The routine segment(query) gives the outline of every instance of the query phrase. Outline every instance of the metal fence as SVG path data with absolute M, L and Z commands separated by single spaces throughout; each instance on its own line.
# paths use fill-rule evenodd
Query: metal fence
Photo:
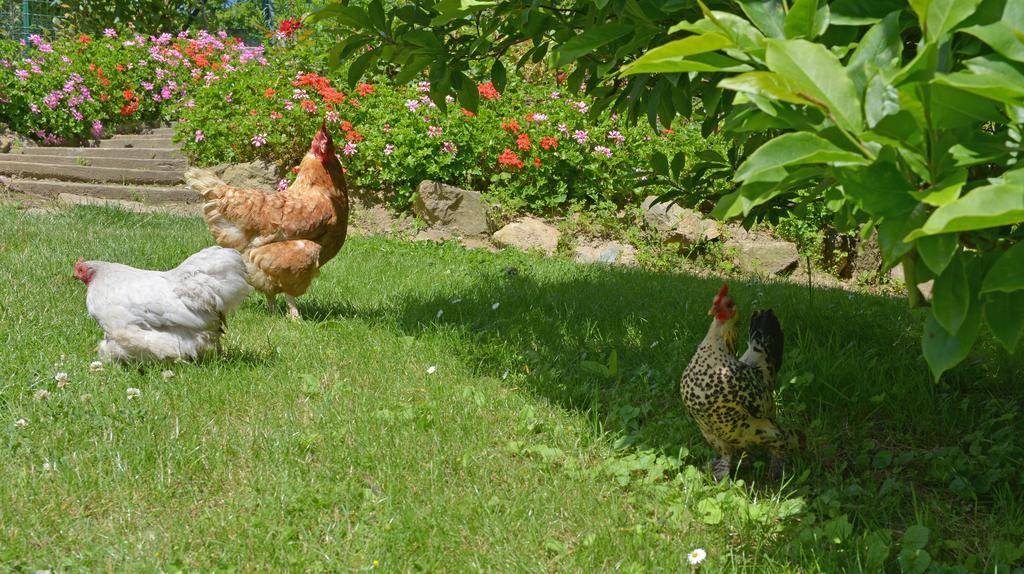
M 0 38 L 13 39 L 21 39 L 26 38 L 31 34 L 42 34 L 54 29 L 63 13 L 63 9 L 59 1 L 39 0 L 0 0 Z

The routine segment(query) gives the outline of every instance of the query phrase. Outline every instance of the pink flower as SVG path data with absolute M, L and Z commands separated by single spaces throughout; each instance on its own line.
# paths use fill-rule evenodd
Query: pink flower
M 340 119 L 340 115 L 335 111 L 330 111 L 326 114 L 325 118 L 328 122 L 333 123 L 337 123 Z
M 15 75 L 19 80 L 26 81 L 29 77 L 29 72 L 25 70 L 19 69 L 15 71 Z
M 391 125 L 389 123 L 385 123 L 382 127 L 382 131 L 385 133 L 390 133 L 392 129 Z
M 386 155 L 391 155 L 394 151 L 395 147 L 391 144 L 389 143 L 384 146 L 383 153 Z
M 442 150 L 445 152 L 450 154 L 454 156 L 458 150 L 457 146 L 451 141 L 445 141 L 442 145 Z
M 428 137 L 437 137 L 443 133 L 443 129 L 438 126 L 430 126 L 428 129 Z
M 103 123 L 99 120 L 94 120 L 92 123 L 92 134 L 95 139 L 101 139 L 103 135 Z
M 231 103 L 232 101 L 232 94 L 230 93 L 224 96 L 225 102 Z M 142 86 L 145 87 L 145 86 L 146 85 Z
M 420 81 L 417 86 L 418 91 L 422 93 L 429 92 L 430 88 L 430 82 L 428 81 Z
M 421 104 L 418 100 L 409 99 L 404 103 L 410 112 L 416 112 L 418 108 Z
M 549 98 L 555 100 L 560 99 L 560 92 L 558 91 L 554 91 L 550 93 Z
M 357 153 L 357 143 L 350 141 L 346 143 L 343 149 L 343 153 L 348 156 L 353 155 Z
M 558 131 L 563 134 L 568 136 L 568 132 L 567 125 L 563 123 L 559 123 L 557 127 Z
M 588 137 L 588 133 L 583 130 L 577 130 L 573 132 L 572 136 L 579 144 L 583 144 L 587 141 Z
M 584 102 L 580 101 L 575 103 L 574 106 L 580 114 L 586 113 L 589 109 L 588 105 Z
M 107 37 L 111 38 L 115 38 L 118 36 L 117 31 L 111 28 L 106 28 L 103 32 L 104 36 Z
M 276 111 L 272 111 L 271 113 L 270 111 L 270 117 L 271 119 L 276 120 L 282 118 L 283 116 L 282 114 Z
M 277 191 L 279 192 L 283 191 L 288 188 L 289 184 L 287 179 L 280 179 L 276 187 Z
M 194 136 L 194 140 L 195 142 L 199 142 L 203 140 L 205 138 L 204 133 L 200 130 L 196 130 Z
M 612 151 L 608 148 L 604 146 L 595 146 L 593 150 L 596 153 L 602 154 L 609 158 L 612 157 Z
M 625 143 L 625 138 L 620 132 L 616 130 L 612 130 L 607 133 L 607 138 L 615 141 L 619 144 Z
M 526 116 L 526 120 L 529 122 L 543 122 L 548 120 L 548 115 L 541 113 L 531 113 Z
M 292 102 L 290 101 L 286 101 L 284 104 L 284 108 L 287 110 L 292 110 L 294 106 Z
M 267 137 L 266 133 L 260 133 L 253 136 L 251 142 L 253 146 L 259 148 L 267 143 Z

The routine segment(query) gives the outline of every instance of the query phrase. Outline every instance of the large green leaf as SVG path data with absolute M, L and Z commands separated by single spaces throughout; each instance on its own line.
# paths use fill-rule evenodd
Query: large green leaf
M 867 85 L 867 80 L 880 70 L 889 70 L 899 66 L 902 49 L 902 39 L 900 35 L 899 19 L 900 11 L 894 11 L 870 28 L 860 40 L 856 49 L 851 56 L 847 65 L 848 74 L 860 91 Z
M 698 54 L 703 54 L 734 46 L 731 40 L 721 34 L 713 33 L 707 33 L 676 40 L 650 50 L 633 62 L 623 67 L 620 73 L 626 75 L 645 73 L 682 71 L 686 69 L 687 59 Z
M 469 0 L 441 0 L 436 7 L 440 14 L 431 21 L 431 26 L 441 26 L 451 21 L 494 6 L 497 2 L 491 1 Z
M 804 38 L 810 40 L 824 32 L 828 25 L 828 6 L 826 2 L 820 9 L 818 0 L 795 0 L 784 18 L 784 33 L 786 38 Z
M 609 23 L 589 29 L 560 45 L 552 54 L 551 58 L 553 67 L 562 67 L 574 61 L 581 56 L 588 54 L 605 45 L 621 38 L 635 31 L 635 25 L 623 23 Z
M 1024 104 L 1024 68 L 1019 64 L 1013 63 L 994 55 L 972 58 L 964 63 L 968 70 L 945 74 L 936 75 L 934 82 L 983 96 L 990 99 L 1009 104 L 1018 105 Z
M 933 316 L 947 333 L 957 333 L 965 320 L 973 297 L 961 257 L 957 257 L 952 260 L 942 273 L 935 280 L 933 288 Z
M 908 0 L 912 8 L 917 14 L 921 27 L 924 31 L 929 42 L 935 42 L 944 35 L 952 30 L 961 22 L 974 12 L 981 0 Z
M 844 194 L 861 209 L 874 216 L 891 218 L 903 215 L 913 210 L 918 203 L 910 194 L 914 189 L 913 184 L 907 180 L 893 162 L 880 160 L 866 167 L 861 166 L 843 167 L 834 170 L 836 176 L 842 184 Z
M 918 254 L 932 272 L 937 276 L 941 275 L 955 255 L 959 242 L 958 234 L 952 233 L 922 237 L 915 242 Z
M 926 321 L 922 341 L 922 348 L 924 356 L 936 381 L 946 371 L 963 361 L 968 355 L 979 334 L 981 322 L 980 305 L 975 304 L 970 306 L 966 316 L 958 332 L 952 334 L 945 330 L 933 314 L 929 315 Z
M 747 20 L 739 16 L 725 12 L 706 10 L 704 18 L 694 23 L 682 22 L 668 29 L 670 34 L 683 30 L 701 34 L 708 32 L 714 32 L 726 36 L 740 49 L 758 58 L 763 59 L 765 36 Z
M 864 164 L 869 163 L 863 156 L 841 149 L 830 142 L 816 135 L 805 132 L 796 132 L 782 135 L 767 142 L 752 153 L 737 170 L 733 180 L 747 183 L 759 181 L 781 181 L 787 174 L 785 167 L 813 163 L 830 163 L 834 162 Z
M 1015 183 L 1000 183 L 977 188 L 957 200 L 936 209 L 921 228 L 910 233 L 904 240 L 908 241 L 928 235 L 958 231 L 966 231 L 996 227 L 1017 223 L 1024 221 L 1024 187 Z
M 895 10 L 902 10 L 906 8 L 906 0 L 834 0 L 830 5 L 830 20 L 833 25 L 842 26 L 859 26 L 877 23 L 885 16 Z
M 751 71 L 726 78 L 719 82 L 718 87 L 744 93 L 757 95 L 776 100 L 799 104 L 805 104 L 809 102 L 797 93 L 797 88 L 780 75 L 773 72 L 761 71 Z
M 857 94 L 856 87 L 835 55 L 822 45 L 802 40 L 780 40 L 768 39 L 767 44 L 766 62 L 771 70 L 779 74 L 815 101 L 817 106 L 824 109 L 837 125 L 850 132 L 859 133 L 863 130 L 863 119 L 860 99 Z
M 1024 291 L 1016 291 L 1011 293 L 993 292 L 987 295 L 984 310 L 985 319 L 990 329 L 1000 343 L 1010 354 L 1014 351 L 1024 332 Z
M 869 128 L 875 128 L 883 119 L 901 112 L 899 91 L 893 86 L 880 74 L 876 74 L 871 79 L 865 92 L 865 100 L 864 104 L 866 121 Z
M 924 206 L 919 206 L 907 217 L 886 218 L 878 227 L 878 241 L 886 268 L 892 268 L 902 257 L 913 249 L 913 243 L 903 239 L 910 231 L 915 229 L 923 223 L 927 216 Z
M 1009 292 L 1024 290 L 1024 241 L 1013 246 L 999 257 L 985 276 L 981 291 L 983 293 L 996 292 Z M 1024 307 L 1018 311 L 1024 316 Z
M 784 38 L 785 13 L 783 12 L 782 3 L 777 0 L 739 0 L 740 7 L 754 25 L 758 27 L 765 36 L 772 38 Z
M 984 26 L 978 25 L 965 28 L 961 31 L 973 35 L 990 46 L 994 50 L 1005 57 L 1018 62 L 1024 62 L 1024 39 L 1019 28 L 1015 29 L 1011 22 L 1002 20 Z
M 968 173 L 966 169 L 959 168 L 941 181 L 934 184 L 925 189 L 912 193 L 914 198 L 933 206 L 941 206 L 949 203 L 955 200 L 959 197 L 960 192 L 966 183 Z

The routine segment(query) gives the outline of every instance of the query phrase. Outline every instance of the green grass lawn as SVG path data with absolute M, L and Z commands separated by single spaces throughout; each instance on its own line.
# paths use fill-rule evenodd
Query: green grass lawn
M 262 297 L 251 296 L 229 323 L 223 359 L 172 366 L 174 377 L 164 380 L 161 367 L 88 369 L 101 333 L 84 309 L 85 288 L 70 277 L 77 256 L 166 269 L 212 242 L 201 220 L 87 208 L 36 216 L 0 207 L 0 569 L 76 571 L 238 570 L 467 572 L 471 571 L 686 572 L 688 551 L 706 548 L 705 571 L 823 572 L 939 569 L 939 564 L 964 564 L 962 571 L 1008 572 L 1024 563 L 1024 423 L 1021 419 L 1023 355 L 1008 357 L 988 341 L 938 385 L 932 382 L 919 351 L 920 321 L 901 300 L 734 279 L 730 287 L 745 319 L 755 307 L 774 307 L 788 338 L 781 378 L 782 423 L 807 432 L 808 448 L 788 464 L 786 482 L 768 483 L 763 459 L 742 466 L 733 481 L 716 486 L 705 469 L 711 453 L 680 403 L 678 378 L 708 326 L 707 308 L 721 281 L 598 266 L 511 252 L 493 254 L 444 245 L 353 237 L 299 303 L 306 320 L 293 324 L 281 313 L 269 315 Z M 70 375 L 63 389 L 53 379 L 58 371 Z M 40 388 L 50 391 L 49 400 L 34 400 Z M 141 397 L 128 400 L 129 387 L 141 389 Z

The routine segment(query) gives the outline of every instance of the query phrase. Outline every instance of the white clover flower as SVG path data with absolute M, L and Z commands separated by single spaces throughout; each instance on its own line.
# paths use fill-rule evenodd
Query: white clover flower
M 492 310 L 497 310 L 500 306 L 500 302 L 496 302 L 491 305 Z
M 83 402 L 88 402 L 92 400 L 92 395 L 89 393 L 85 393 L 80 396 L 80 400 Z
M 444 314 L 444 310 L 440 308 L 436 314 L 436 319 L 440 319 L 443 315 Z
M 48 400 L 50 397 L 50 392 L 46 389 L 39 389 L 34 395 L 34 400 L 39 401 Z
M 127 397 L 129 401 L 135 398 L 141 397 L 141 390 L 137 388 L 132 387 L 127 389 Z
M 427 373 L 432 375 L 433 374 L 436 372 L 437 368 L 436 366 L 431 366 L 427 369 Z
M 697 565 L 704 561 L 707 555 L 706 552 L 703 548 L 696 548 L 687 555 L 688 562 L 692 565 Z
M 69 375 L 65 372 L 58 372 L 54 377 L 58 388 L 64 388 L 69 380 Z
M 44 461 L 42 467 L 44 471 L 49 472 L 53 470 L 53 465 L 48 461 Z
M 104 370 L 104 364 L 100 361 L 92 361 L 89 366 L 90 371 L 96 372 Z
M 23 428 L 27 427 L 29 423 L 25 418 L 20 418 L 14 423 L 16 428 Z
M 175 375 L 174 371 L 169 369 L 167 370 L 162 371 L 161 375 L 163 379 L 164 380 L 168 380 L 174 377 Z

